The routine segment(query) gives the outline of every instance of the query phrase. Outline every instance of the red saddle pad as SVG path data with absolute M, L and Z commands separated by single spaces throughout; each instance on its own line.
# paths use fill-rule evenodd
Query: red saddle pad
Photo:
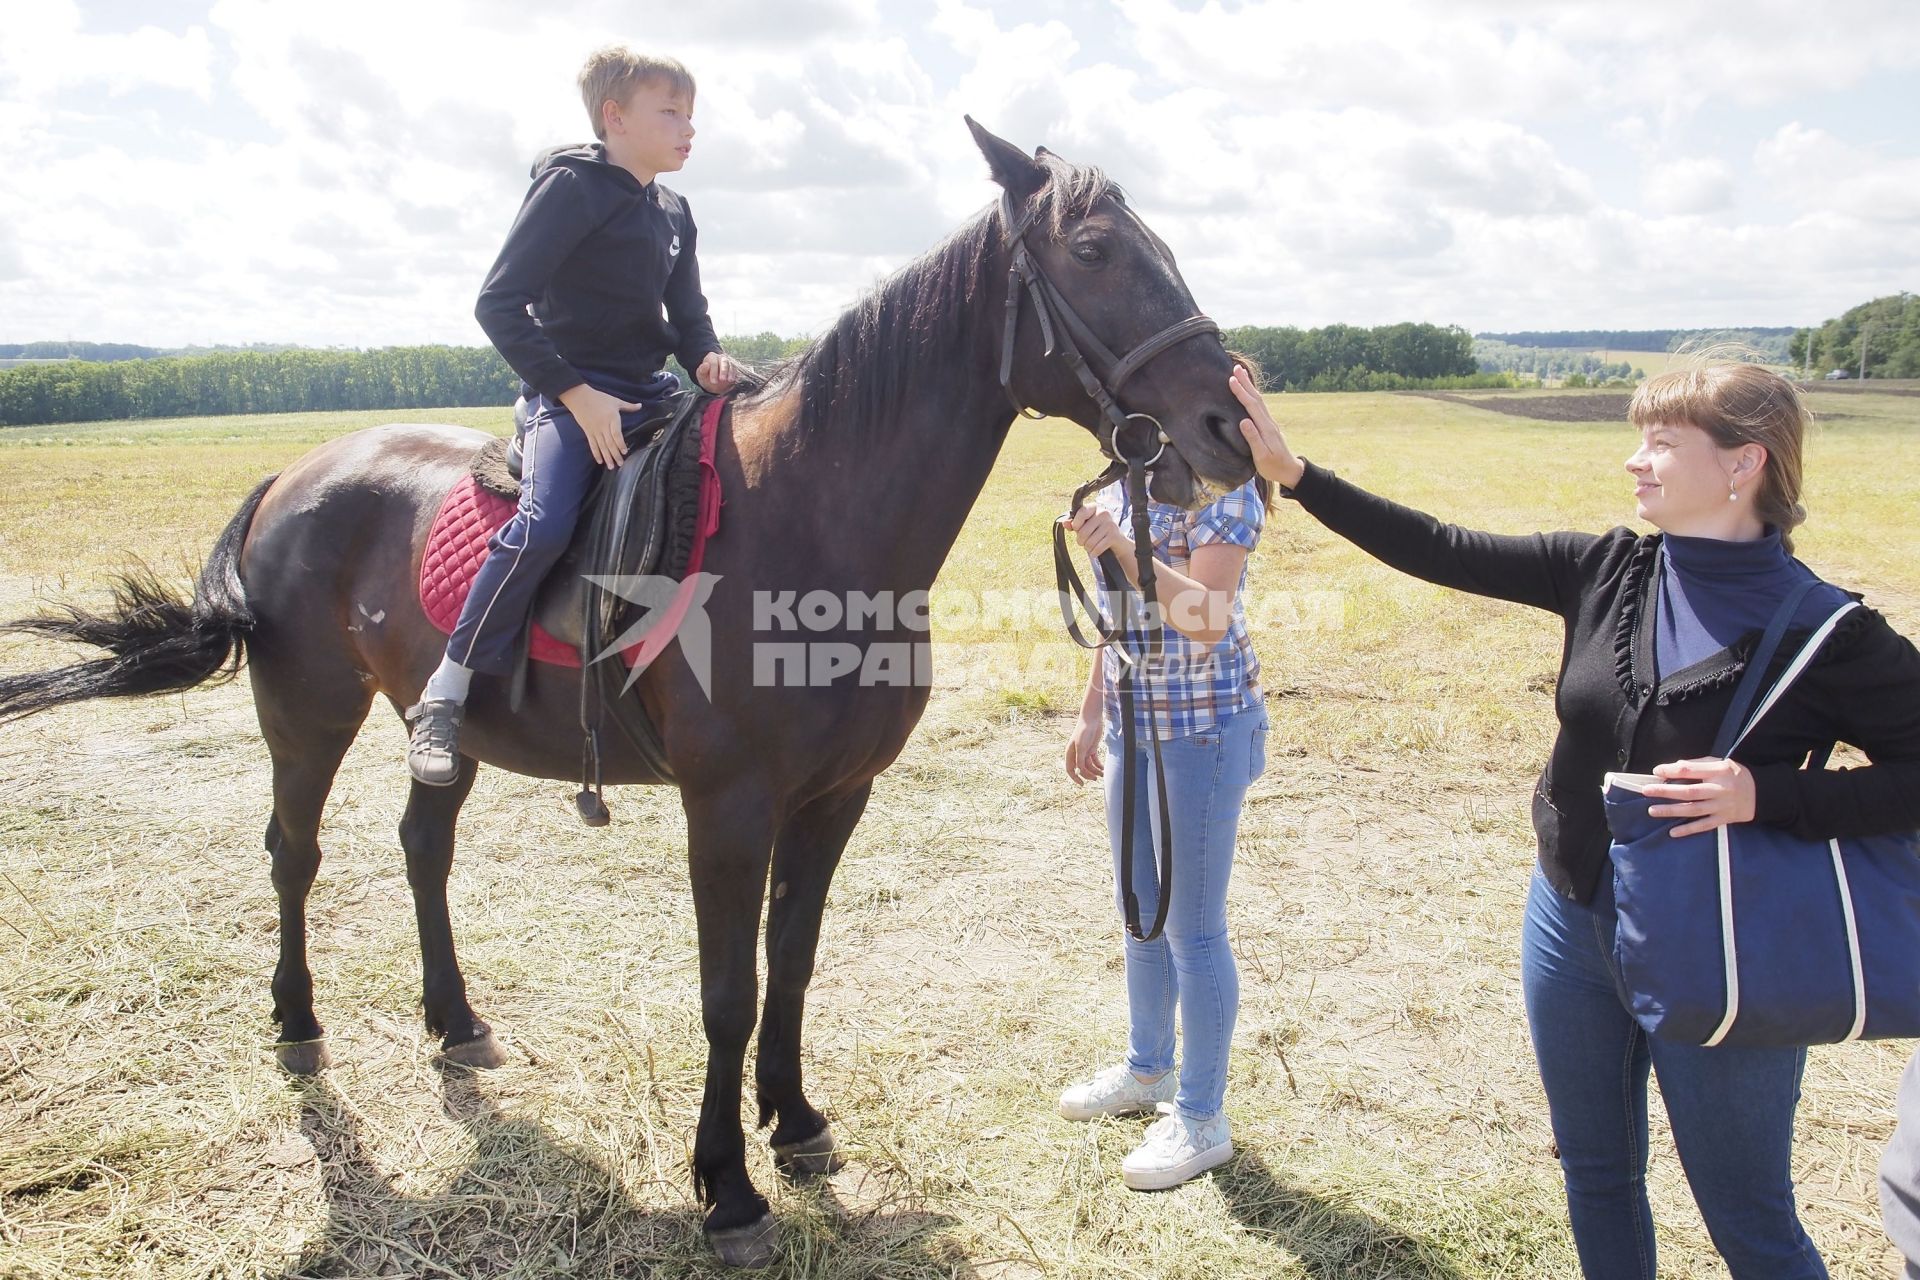
M 489 537 L 512 517 L 517 502 L 482 488 L 471 474 L 463 475 L 444 499 L 428 534 L 419 577 L 419 596 L 427 618 L 446 635 L 452 633 L 478 570 L 487 557 Z M 529 651 L 532 660 L 577 668 L 580 664 L 577 650 L 556 639 L 535 621 Z
M 427 617 L 441 632 L 451 635 L 479 568 L 488 555 L 488 539 L 515 513 L 516 501 L 483 489 L 469 473 L 458 480 L 444 499 L 429 531 L 419 577 L 419 597 Z M 694 576 L 700 571 L 708 538 L 718 531 L 722 495 L 714 459 L 719 422 L 727 401 L 718 397 L 707 405 L 701 422 L 700 481 L 696 535 L 685 573 L 686 581 L 664 620 L 620 655 L 627 666 L 646 665 L 673 640 L 690 604 Z M 576 668 L 580 667 L 579 653 L 534 622 L 528 650 L 531 660 Z

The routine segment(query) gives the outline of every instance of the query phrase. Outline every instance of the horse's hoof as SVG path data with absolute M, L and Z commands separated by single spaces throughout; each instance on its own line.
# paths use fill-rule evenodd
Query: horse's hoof
M 290 1075 L 305 1077 L 315 1076 L 329 1068 L 331 1062 L 325 1039 L 276 1043 L 275 1054 L 281 1068 Z
M 721 1262 L 728 1267 L 759 1269 L 771 1265 L 777 1257 L 779 1230 L 775 1217 L 769 1212 L 756 1222 L 740 1227 L 706 1231 L 706 1236 L 710 1246 Z
M 801 1178 L 832 1175 L 844 1167 L 845 1161 L 839 1152 L 831 1130 L 827 1128 L 810 1138 L 796 1143 L 772 1145 L 772 1154 L 777 1167 L 788 1175 Z
M 451 1064 L 477 1069 L 491 1069 L 503 1066 L 507 1063 L 507 1054 L 491 1030 L 487 1030 L 478 1037 L 443 1049 L 442 1058 Z

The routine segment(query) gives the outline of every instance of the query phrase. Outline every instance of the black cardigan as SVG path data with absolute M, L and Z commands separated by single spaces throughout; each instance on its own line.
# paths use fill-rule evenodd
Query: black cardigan
M 1659 680 L 1655 674 L 1650 606 L 1660 537 L 1619 528 L 1597 535 L 1570 532 L 1505 536 L 1463 529 L 1367 492 L 1309 462 L 1298 486 L 1284 493 L 1333 531 L 1394 568 L 1440 585 L 1547 609 L 1565 620 L 1565 641 L 1554 703 L 1561 727 L 1532 799 L 1540 867 L 1557 892 L 1582 904 L 1591 897 L 1608 860 L 1609 835 L 1602 802 L 1603 775 L 1610 770 L 1651 772 L 1653 765 L 1707 755 L 1759 633 Z M 1844 617 L 1812 663 L 1732 755 L 1754 773 L 1757 819 L 1813 839 L 1920 829 L 1920 652 L 1872 609 L 1859 608 Z M 1800 768 L 1810 751 L 1839 741 L 1859 747 L 1872 762 L 1869 767 L 1808 772 Z M 1768 679 L 1786 666 L 1811 632 L 1789 629 Z

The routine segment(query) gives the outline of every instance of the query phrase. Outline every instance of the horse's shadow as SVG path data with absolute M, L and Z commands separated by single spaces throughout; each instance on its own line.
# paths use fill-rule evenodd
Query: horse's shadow
M 538 1121 L 502 1111 L 470 1070 L 444 1066 L 440 1072 L 444 1113 L 467 1129 L 475 1149 L 456 1177 L 434 1192 L 410 1195 L 374 1158 L 360 1113 L 322 1077 L 299 1082 L 300 1128 L 319 1158 L 327 1218 L 279 1280 L 312 1280 L 351 1276 L 543 1277 L 584 1273 L 639 1277 L 729 1276 L 706 1248 L 701 1231 L 702 1213 L 689 1199 L 684 1208 L 663 1208 L 638 1202 L 613 1166 L 589 1150 L 554 1134 Z M 806 1218 L 805 1226 L 785 1225 L 786 1253 L 770 1274 L 818 1275 L 835 1271 L 830 1254 L 844 1250 L 851 1274 L 871 1274 L 875 1264 L 890 1276 L 969 1276 L 973 1272 L 941 1230 L 953 1220 L 915 1210 L 880 1218 L 845 1212 L 824 1182 L 817 1195 L 790 1195 L 782 1218 Z
M 1393 1227 L 1370 1214 L 1277 1178 L 1260 1157 L 1244 1152 L 1226 1168 L 1213 1175 L 1231 1215 L 1244 1226 L 1267 1237 L 1293 1255 L 1313 1280 L 1352 1280 L 1356 1277 L 1404 1277 L 1415 1280 L 1461 1280 L 1464 1274 L 1431 1242 Z

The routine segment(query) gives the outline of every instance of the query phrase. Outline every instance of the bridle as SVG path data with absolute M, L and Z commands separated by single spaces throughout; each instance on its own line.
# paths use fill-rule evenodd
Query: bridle
M 1151 941 L 1162 933 L 1173 893 L 1173 839 L 1158 731 L 1158 712 L 1149 692 L 1147 703 L 1156 799 L 1152 825 L 1160 849 L 1157 911 L 1149 929 L 1142 931 L 1132 875 L 1136 783 L 1133 764 L 1136 734 L 1133 688 L 1136 673 L 1163 653 L 1164 635 L 1157 596 L 1147 492 L 1148 469 L 1160 459 L 1169 441 L 1159 421 L 1146 413 L 1125 413 L 1116 399 L 1126 382 L 1152 359 L 1192 336 L 1220 333 L 1217 323 L 1200 313 L 1163 328 L 1118 358 L 1093 332 L 1029 251 L 1026 239 L 1035 219 L 1033 206 L 1015 218 L 1010 194 L 1002 190 L 1000 212 L 1010 258 L 999 380 L 1018 414 L 1035 418 L 1012 389 L 1011 378 L 1022 291 L 1030 298 L 1041 330 L 1045 357 L 1061 356 L 1101 412 L 1105 435 L 1096 427 L 1096 439 L 1111 465 L 1073 493 L 1068 516 L 1078 512 L 1090 494 L 1123 477 L 1126 481 L 1140 595 L 1145 613 L 1145 643 L 1137 657 L 1122 643 L 1132 586 L 1112 551 L 1100 556 L 1101 572 L 1118 603 L 1113 620 L 1104 617 L 1074 567 L 1063 520 L 1054 522 L 1055 568 L 1062 616 L 1071 639 L 1094 651 L 1112 645 L 1122 662 L 1116 689 L 1121 707 L 1122 771 L 1121 887 L 1126 928 L 1136 940 Z M 1151 426 L 1138 452 L 1128 456 L 1121 436 L 1136 420 Z M 1072 606 L 1075 597 L 1094 625 L 1099 641 L 1087 639 Z M 1088 364 L 1091 353 L 1105 374 Z
M 1022 290 L 1031 298 L 1043 339 L 1043 354 L 1049 358 L 1059 354 L 1104 416 L 1105 436 L 1095 429 L 1102 452 L 1120 466 L 1132 465 L 1120 450 L 1120 435 L 1134 419 L 1151 421 L 1156 433 L 1147 443 L 1159 447 L 1139 464 L 1144 468 L 1157 462 L 1168 441 L 1157 420 L 1146 414 L 1126 414 L 1116 401 L 1124 384 L 1153 358 L 1184 340 L 1202 334 L 1219 334 L 1218 324 L 1202 313 L 1187 317 L 1146 338 L 1123 356 L 1115 356 L 1045 273 L 1028 248 L 1026 237 L 1036 219 L 1033 206 L 1015 218 L 1010 193 L 1001 191 L 1000 212 L 1010 258 L 999 380 L 1019 414 L 1036 418 L 1013 391 L 1011 381 Z M 1089 354 L 1106 370 L 1104 376 L 1088 363 Z

